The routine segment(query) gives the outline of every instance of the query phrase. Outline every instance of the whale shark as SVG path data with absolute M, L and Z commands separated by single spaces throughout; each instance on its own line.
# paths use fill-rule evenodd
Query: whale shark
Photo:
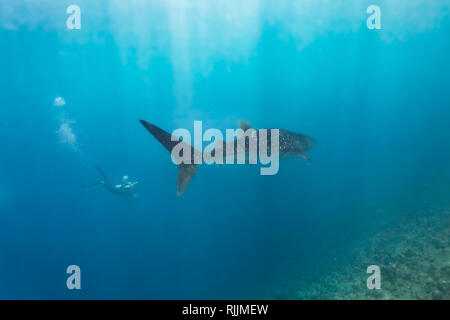
M 180 149 L 190 151 L 190 161 L 183 162 L 178 165 L 179 169 L 177 181 L 177 195 L 181 196 L 185 191 L 195 175 L 199 165 L 196 161 L 195 156 L 199 154 L 205 157 L 206 153 L 196 149 L 191 145 L 168 132 L 144 120 L 138 120 L 145 128 L 165 149 L 171 153 L 176 146 Z M 300 157 L 305 159 L 311 165 L 311 160 L 307 153 L 316 143 L 315 139 L 309 136 L 282 129 L 273 129 L 278 131 L 278 154 L 280 158 L 293 157 Z M 249 156 L 251 145 L 248 135 L 241 135 L 232 141 L 216 141 L 214 147 L 208 154 L 209 158 L 218 154 L 222 155 L 225 161 L 231 157 L 232 159 L 236 158 L 241 154 L 246 155 L 245 164 L 253 164 Z M 239 123 L 239 127 L 244 133 L 249 132 L 254 128 L 247 122 L 242 119 Z M 267 139 L 271 140 L 272 129 L 267 129 Z M 260 130 L 253 130 L 257 140 L 260 138 Z M 271 144 L 267 144 L 267 146 L 266 154 L 271 153 Z M 259 150 L 260 146 L 259 143 L 256 148 Z

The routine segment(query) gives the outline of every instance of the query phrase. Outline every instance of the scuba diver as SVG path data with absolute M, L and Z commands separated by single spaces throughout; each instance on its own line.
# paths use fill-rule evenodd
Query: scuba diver
M 103 185 L 104 188 L 110 192 L 117 195 L 128 198 L 135 198 L 138 196 L 135 192 L 135 186 L 140 182 L 135 182 L 129 181 L 129 176 L 123 176 L 121 184 L 115 184 L 111 183 L 102 170 L 102 169 L 97 166 L 93 167 L 98 171 L 102 178 L 99 182 L 93 185 Z

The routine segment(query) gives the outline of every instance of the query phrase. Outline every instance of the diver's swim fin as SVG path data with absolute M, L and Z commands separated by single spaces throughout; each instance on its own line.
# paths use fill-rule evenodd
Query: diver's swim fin
M 141 119 L 140 122 L 150 133 L 154 137 L 171 153 L 173 148 L 180 143 L 185 143 L 176 137 L 156 126 Z M 191 159 L 191 164 L 186 164 L 182 163 L 179 165 L 179 171 L 177 181 L 177 195 L 179 196 L 183 194 L 186 189 L 193 178 L 197 170 L 198 165 L 194 164 L 193 157 Z M 195 150 L 192 146 L 188 146 L 191 148 L 191 155 L 194 155 Z
M 95 165 L 94 164 L 94 168 L 99 172 L 102 177 L 103 177 L 104 181 L 108 181 L 108 179 L 102 170 L 102 169 Z

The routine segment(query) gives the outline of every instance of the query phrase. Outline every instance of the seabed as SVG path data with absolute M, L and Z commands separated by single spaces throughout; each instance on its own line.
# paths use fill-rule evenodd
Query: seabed
M 350 299 L 355 300 L 418 299 L 431 300 L 450 299 L 450 248 L 449 244 L 450 234 L 450 185 L 440 177 L 440 186 L 434 183 L 423 186 L 409 195 L 407 201 L 402 201 L 402 205 L 394 205 L 389 208 L 379 208 L 379 210 L 392 210 L 392 213 L 401 211 L 395 222 L 382 227 L 369 238 L 359 242 L 349 249 L 347 253 L 334 261 L 330 269 L 321 276 L 308 282 L 296 282 L 293 278 L 291 285 L 281 290 L 277 290 L 272 298 L 287 299 Z M 368 290 L 366 281 L 370 274 L 365 273 L 368 265 L 379 265 L 381 272 L 381 289 Z

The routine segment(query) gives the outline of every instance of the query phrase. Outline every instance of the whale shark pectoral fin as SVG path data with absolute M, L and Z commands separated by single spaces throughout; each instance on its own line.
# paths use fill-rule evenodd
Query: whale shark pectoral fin
M 248 122 L 244 120 L 240 120 L 239 123 L 239 128 L 245 131 L 252 128 L 252 127 Z
M 184 192 L 193 178 L 197 170 L 197 165 L 193 164 L 179 164 L 179 169 L 177 183 L 177 196 L 181 196 Z
M 301 157 L 305 159 L 306 160 L 307 160 L 308 165 L 312 165 L 310 164 L 312 163 L 310 157 L 305 153 L 301 153 L 300 156 Z

